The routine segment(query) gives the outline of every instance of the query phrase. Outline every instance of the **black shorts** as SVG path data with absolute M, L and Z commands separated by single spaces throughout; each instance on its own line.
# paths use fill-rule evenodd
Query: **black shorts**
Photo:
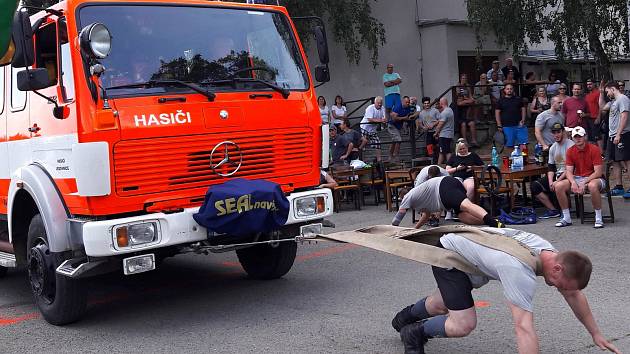
M 437 145 L 438 143 L 438 139 L 435 138 L 434 134 L 435 132 L 428 131 L 427 133 L 426 131 L 426 137 L 425 142 L 427 146 L 430 145 Z
M 451 146 L 452 138 L 446 138 L 440 137 L 438 142 L 439 146 L 439 152 L 443 154 L 446 154 L 451 153 Z
M 445 210 L 453 210 L 457 213 L 459 213 L 461 204 L 467 197 L 465 188 L 461 182 L 455 178 L 450 176 L 446 176 L 441 180 L 439 187 L 439 192 L 441 201 L 445 208 Z
M 620 144 L 616 145 L 613 144 L 614 137 L 608 137 L 608 140 L 606 152 L 606 159 L 613 161 L 626 161 L 630 160 L 630 132 L 621 134 Z M 618 146 L 623 144 L 621 150 Z
M 551 193 L 549 182 L 547 176 L 545 176 L 531 182 L 530 187 L 531 192 L 533 196 L 537 195 L 540 193 Z
M 443 268 L 433 266 L 432 269 L 437 285 L 447 309 L 456 311 L 463 310 L 474 307 L 474 301 L 471 292 L 473 288 L 470 280 L 467 274 L 454 268 L 448 270 Z

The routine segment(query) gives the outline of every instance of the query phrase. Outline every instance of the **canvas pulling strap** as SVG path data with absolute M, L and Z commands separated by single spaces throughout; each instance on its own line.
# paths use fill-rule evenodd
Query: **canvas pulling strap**
M 444 226 L 423 230 L 385 225 L 378 225 L 352 231 L 345 231 L 319 236 L 320 238 L 354 244 L 388 253 L 419 262 L 443 268 L 454 268 L 470 274 L 482 275 L 478 268 L 456 252 L 435 246 L 443 235 L 450 233 L 455 233 L 471 241 L 489 248 L 504 252 L 513 256 L 532 268 L 537 275 L 542 275 L 542 269 L 539 257 L 526 246 L 513 238 L 471 226 L 459 225 Z

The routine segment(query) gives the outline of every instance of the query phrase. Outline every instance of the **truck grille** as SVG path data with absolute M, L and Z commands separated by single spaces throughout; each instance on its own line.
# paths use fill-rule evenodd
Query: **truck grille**
M 271 131 L 241 132 L 237 138 L 228 134 L 214 134 L 122 141 L 116 144 L 113 151 L 115 184 L 116 192 L 119 196 L 133 196 L 154 193 L 158 193 L 209 186 L 224 181 L 227 177 L 222 177 L 212 171 L 210 157 L 212 149 L 221 142 L 230 141 L 237 144 L 241 150 L 243 158 L 239 171 L 230 177 L 257 178 L 274 180 L 284 177 L 309 174 L 313 166 L 312 141 L 312 131 L 308 129 L 284 129 Z M 223 158 L 225 149 L 218 149 L 213 156 L 212 164 L 218 164 Z

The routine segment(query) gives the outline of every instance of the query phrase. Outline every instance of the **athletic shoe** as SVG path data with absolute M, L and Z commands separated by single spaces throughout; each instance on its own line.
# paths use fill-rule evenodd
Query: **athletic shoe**
M 603 221 L 598 221 L 596 220 L 594 224 L 594 228 L 598 229 L 603 228 L 604 228 L 604 224 Z
M 451 211 L 447 211 L 446 213 L 445 220 L 453 220 L 452 212 Z
M 623 198 L 626 199 L 630 199 L 630 189 L 629 189 L 623 194 Z
M 411 313 L 412 304 L 404 308 L 396 314 L 391 323 L 393 328 L 398 332 L 400 332 L 402 328 L 412 323 L 416 322 L 420 319 Z
M 559 217 L 562 215 L 560 211 L 555 209 L 553 210 L 547 210 L 543 215 L 538 218 L 542 219 L 548 219 L 552 218 Z
M 400 336 L 404 346 L 404 354 L 424 354 L 424 343 L 428 340 L 424 335 L 423 328 L 423 324 L 416 322 L 406 326 L 401 329 Z
M 572 224 L 572 222 L 569 222 L 563 219 L 562 219 L 554 225 L 556 226 L 554 227 L 562 227 L 571 226 Z
M 611 193 L 611 196 L 623 196 L 627 193 L 626 192 L 623 188 L 618 188 L 616 187 L 612 189 L 610 193 Z

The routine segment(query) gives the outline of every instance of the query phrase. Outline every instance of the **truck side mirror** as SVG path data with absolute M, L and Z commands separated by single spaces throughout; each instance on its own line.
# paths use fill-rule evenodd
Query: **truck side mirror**
M 327 38 L 325 32 L 324 27 L 320 26 L 316 26 L 314 29 L 314 33 L 316 41 L 319 58 L 322 64 L 329 64 L 329 54 Z
M 329 69 L 327 65 L 319 65 L 315 67 L 315 78 L 317 81 L 322 83 L 331 81 L 330 80 L 330 74 Z
M 51 86 L 50 81 L 48 74 L 48 70 L 44 68 L 35 68 L 27 70 L 23 70 L 17 73 L 17 86 L 20 91 L 33 91 L 42 89 Z
M 13 42 L 15 46 L 15 51 L 12 62 L 12 66 L 16 68 L 28 67 L 34 65 L 34 54 L 33 33 L 28 13 L 25 9 L 21 9 L 15 13 L 13 24 L 12 33 Z

